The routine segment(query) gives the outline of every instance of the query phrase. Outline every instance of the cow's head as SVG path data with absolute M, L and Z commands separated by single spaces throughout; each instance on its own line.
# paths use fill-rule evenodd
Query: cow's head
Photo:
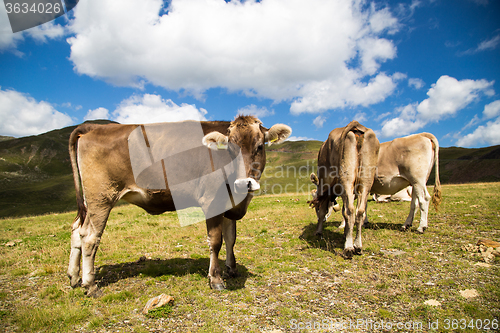
M 335 196 L 327 196 L 323 198 L 318 198 L 318 189 L 312 189 L 311 194 L 313 200 L 308 202 L 315 208 L 319 221 L 320 215 L 320 210 L 322 205 L 326 205 L 326 212 L 324 218 L 324 222 L 329 218 L 333 211 L 338 212 L 341 208 L 337 202 Z M 320 182 L 315 173 L 311 173 L 310 178 L 311 182 L 319 188 Z
M 234 184 L 234 188 L 237 193 L 243 193 L 256 191 L 260 188 L 259 181 L 265 166 L 266 159 L 265 148 L 265 143 L 271 144 L 283 142 L 291 133 L 291 128 L 283 124 L 277 124 L 268 129 L 262 126 L 262 122 L 258 119 L 252 116 L 238 116 L 230 125 L 226 134 L 218 132 L 212 132 L 206 135 L 203 139 L 203 144 L 208 147 L 215 150 L 222 149 L 227 149 L 231 155 L 236 155 L 241 152 L 244 168 L 241 172 L 238 172 L 238 176 Z

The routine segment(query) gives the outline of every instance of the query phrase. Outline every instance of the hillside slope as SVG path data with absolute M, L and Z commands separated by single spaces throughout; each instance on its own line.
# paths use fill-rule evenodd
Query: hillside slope
M 0 217 L 35 215 L 53 212 L 62 212 L 76 209 L 73 181 L 68 151 L 68 138 L 75 126 L 71 126 L 39 135 L 20 138 L 0 137 Z M 309 193 L 313 187 L 309 179 L 309 174 L 317 169 L 317 154 L 323 142 L 317 141 L 300 141 L 292 142 L 288 141 L 278 145 L 273 145 L 267 148 L 267 164 L 261 180 L 261 192 L 256 194 Z M 440 178 L 442 183 L 460 183 L 500 181 L 500 145 L 486 148 L 472 149 L 453 147 L 440 149 Z M 428 183 L 433 185 L 434 179 L 433 171 Z M 94 121 L 98 123 L 107 123 L 110 121 Z
M 0 217 L 15 216 L 38 215 L 53 212 L 62 212 L 76 209 L 74 189 L 71 167 L 68 150 L 68 142 L 70 134 L 76 126 L 72 126 L 38 135 L 19 138 L 11 138 L 0 141 Z M 109 123 L 109 121 L 91 121 L 95 123 Z

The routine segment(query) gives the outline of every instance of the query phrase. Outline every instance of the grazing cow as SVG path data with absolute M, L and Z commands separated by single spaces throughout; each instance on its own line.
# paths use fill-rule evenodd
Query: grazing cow
M 395 139 L 381 144 L 377 168 L 377 170 L 371 192 L 383 195 L 391 195 L 396 193 L 408 186 L 412 186 L 412 196 L 410 212 L 402 228 L 403 231 L 408 230 L 411 226 L 416 213 L 416 206 L 417 200 L 421 212 L 420 223 L 417 231 L 422 234 L 428 226 L 428 210 L 431 197 L 426 188 L 426 184 L 433 167 L 435 168 L 435 178 L 434 193 L 432 197 L 432 202 L 436 209 L 441 200 L 441 187 L 439 177 L 439 143 L 435 136 L 429 133 L 421 133 Z
M 369 191 L 372 186 L 373 182 L 379 149 L 379 142 L 372 130 L 363 126 L 356 121 L 353 121 L 343 128 L 337 128 L 330 132 L 328 139 L 322 144 L 318 156 L 318 176 L 312 175 L 317 181 L 317 196 L 309 203 L 315 208 L 318 219 L 316 234 L 321 236 L 325 217 L 336 197 L 341 196 L 343 202 L 342 213 L 347 222 L 344 232 L 345 237 L 344 258 L 352 258 L 353 254 L 362 254 L 361 227 L 363 223 Z M 353 243 L 352 235 L 355 221 L 357 225 L 356 238 Z M 354 203 L 355 195 L 358 199 L 356 209 Z
M 95 282 L 94 264 L 96 252 L 110 212 L 118 200 L 122 199 L 141 207 L 151 214 L 160 214 L 164 212 L 197 206 L 205 212 L 208 239 L 210 251 L 209 286 L 217 290 L 225 289 L 218 260 L 218 255 L 224 238 L 227 253 L 226 260 L 228 276 L 237 276 L 236 262 L 233 249 L 236 238 L 236 221 L 245 215 L 254 191 L 260 189 L 259 180 L 265 166 L 266 157 L 264 143 L 280 143 L 292 133 L 290 127 L 280 124 L 275 125 L 268 129 L 262 126 L 261 121 L 251 116 L 240 116 L 231 122 L 214 121 L 198 122 L 190 121 L 175 123 L 136 125 L 110 124 L 106 125 L 84 124 L 76 128 L 70 136 L 69 147 L 77 198 L 78 214 L 72 227 L 71 248 L 68 272 L 72 288 L 79 284 L 80 262 L 82 258 L 82 286 L 87 288 L 87 295 L 98 296 L 100 292 Z
M 380 150 L 378 158 L 377 170 L 372 188 L 370 192 L 376 195 L 393 195 L 397 193 L 406 191 L 411 194 L 411 203 L 409 215 L 400 230 L 405 231 L 411 227 L 416 214 L 416 204 L 418 203 L 421 214 L 420 223 L 417 229 L 418 233 L 423 233 L 428 226 L 428 209 L 431 198 L 426 188 L 426 184 L 433 167 L 435 168 L 435 178 L 434 193 L 432 197 L 432 202 L 436 210 L 441 201 L 441 187 L 439 177 L 439 144 L 435 136 L 429 133 L 421 133 L 395 139 L 392 141 L 380 144 Z M 338 228 L 343 228 L 345 224 L 344 220 Z

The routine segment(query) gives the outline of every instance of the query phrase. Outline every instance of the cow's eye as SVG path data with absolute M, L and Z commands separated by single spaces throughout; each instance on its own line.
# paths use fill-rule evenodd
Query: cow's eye
M 257 152 L 262 152 L 264 148 L 264 146 L 265 145 L 261 144 L 257 147 Z

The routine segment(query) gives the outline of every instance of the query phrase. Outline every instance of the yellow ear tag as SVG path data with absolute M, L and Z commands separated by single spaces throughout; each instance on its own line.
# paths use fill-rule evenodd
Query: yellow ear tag
M 275 139 L 270 140 L 270 142 L 274 142 L 278 140 L 278 138 L 273 138 Z

